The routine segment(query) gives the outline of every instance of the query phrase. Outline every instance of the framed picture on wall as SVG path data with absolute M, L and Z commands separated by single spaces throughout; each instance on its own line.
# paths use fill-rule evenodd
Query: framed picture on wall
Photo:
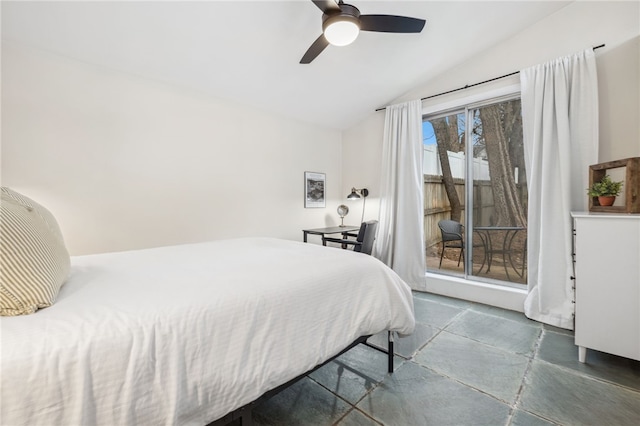
M 305 208 L 324 208 L 326 205 L 325 189 L 326 177 L 325 173 L 308 172 L 304 172 L 305 198 Z

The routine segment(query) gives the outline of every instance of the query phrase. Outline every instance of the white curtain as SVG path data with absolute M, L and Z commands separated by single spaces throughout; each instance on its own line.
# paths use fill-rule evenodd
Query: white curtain
M 426 290 L 425 273 L 426 267 L 424 237 L 423 168 L 422 113 L 421 100 L 386 107 L 386 113 L 382 156 L 380 213 L 378 235 L 374 249 L 374 255 L 398 273 L 414 290 Z
M 573 329 L 574 299 L 572 253 L 572 225 L 570 211 L 587 209 L 588 166 L 597 163 L 598 147 L 598 93 L 595 57 L 592 48 L 579 53 L 520 71 L 525 157 L 529 196 L 528 221 L 528 294 L 525 303 L 524 312 L 529 318 L 563 328 Z

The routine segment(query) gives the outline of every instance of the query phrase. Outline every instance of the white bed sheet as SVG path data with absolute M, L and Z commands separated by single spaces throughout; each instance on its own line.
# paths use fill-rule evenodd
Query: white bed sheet
M 358 337 L 387 330 L 410 334 L 414 327 L 413 303 L 410 289 L 393 271 L 371 256 L 333 248 L 281 240 L 263 238 L 227 240 L 126 252 L 72 257 L 72 275 L 62 289 L 55 305 L 29 316 L 1 318 L 1 358 L 2 376 L 1 425 L 115 425 L 206 424 L 258 398 L 266 391 L 297 376 L 334 355 Z

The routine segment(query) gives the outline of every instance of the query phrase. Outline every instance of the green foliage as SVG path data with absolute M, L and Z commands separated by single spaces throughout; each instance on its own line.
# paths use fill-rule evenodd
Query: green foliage
M 620 194 L 623 183 L 622 181 L 616 182 L 612 181 L 609 175 L 605 175 L 601 181 L 593 183 L 591 187 L 587 189 L 588 195 L 593 197 L 602 196 L 616 196 Z

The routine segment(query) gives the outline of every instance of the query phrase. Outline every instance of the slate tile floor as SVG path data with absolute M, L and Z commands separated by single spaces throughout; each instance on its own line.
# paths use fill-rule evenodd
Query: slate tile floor
M 397 355 L 394 374 L 386 374 L 386 355 L 361 344 L 253 409 L 253 420 L 255 425 L 329 425 L 352 426 L 395 425 L 402 426 L 425 425 L 602 425 L 613 426 L 640 425 L 640 362 L 589 350 L 586 364 L 580 364 L 571 332 L 530 321 L 520 313 L 425 293 L 414 293 L 417 327 L 414 335 L 396 342 Z M 387 345 L 383 335 L 370 339 L 376 344 Z

